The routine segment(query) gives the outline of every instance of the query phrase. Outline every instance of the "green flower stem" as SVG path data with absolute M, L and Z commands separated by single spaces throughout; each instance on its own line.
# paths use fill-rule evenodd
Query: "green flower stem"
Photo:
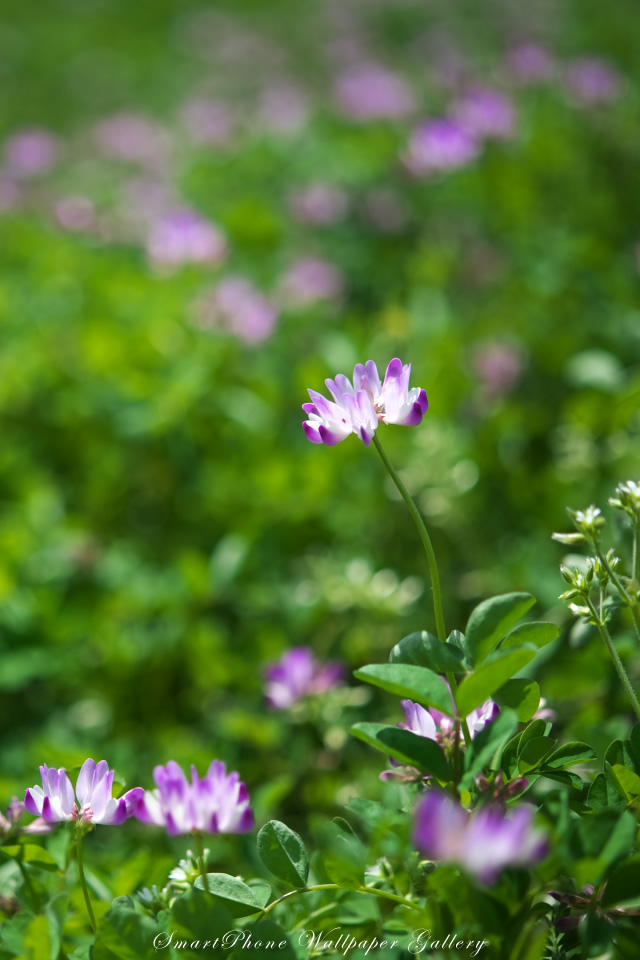
M 632 570 L 632 574 L 634 582 L 637 583 L 640 577 L 640 523 L 636 517 L 633 526 L 633 547 Z
M 414 902 L 400 896 L 376 888 L 363 885 L 356 888 L 345 888 L 333 883 L 301 887 L 288 892 L 264 908 L 261 913 L 261 918 L 263 917 L 279 904 L 292 897 L 301 894 L 318 891 L 331 890 L 340 890 L 351 889 L 351 892 L 355 892 L 372 895 L 398 903 L 417 911 L 422 912 L 423 908 Z
M 598 613 L 590 598 L 586 596 L 585 601 L 592 615 L 595 624 L 608 650 L 622 684 L 630 700 L 638 720 L 640 720 L 640 703 L 630 681 L 623 664 L 609 634 L 605 621 Z
M 425 551 L 431 581 L 437 634 L 440 641 L 444 643 L 447 638 L 443 609 L 439 575 L 436 557 L 430 537 L 420 513 L 400 477 L 387 456 L 376 433 L 373 437 L 373 443 L 395 485 L 403 498 L 415 523 Z M 456 705 L 457 683 L 453 673 L 447 673 L 446 677 L 451 689 L 454 705 Z M 466 718 L 459 718 L 465 740 L 469 744 L 471 739 Z M 456 736 L 456 745 L 459 740 Z
M 627 591 L 612 567 L 608 563 L 598 541 L 596 539 L 595 544 L 596 553 L 600 561 L 623 600 L 630 610 L 633 618 L 636 632 L 640 641 L 640 612 L 637 599 L 635 595 L 632 597 Z M 635 570 L 637 557 L 636 542 L 636 536 L 634 536 L 634 557 L 633 561 L 634 575 L 634 580 L 636 577 Z
M 76 854 L 79 878 L 91 926 L 94 934 L 97 934 L 97 926 L 87 886 L 84 872 L 82 846 L 82 827 L 78 826 L 76 836 Z
M 210 894 L 208 879 L 205 861 L 202 835 L 199 830 L 193 830 L 194 844 L 196 848 L 196 854 L 204 887 L 205 894 Z

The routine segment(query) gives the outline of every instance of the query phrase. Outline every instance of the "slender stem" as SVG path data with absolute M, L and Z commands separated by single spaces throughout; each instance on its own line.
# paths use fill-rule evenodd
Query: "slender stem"
M 262 918 L 275 907 L 284 901 L 294 896 L 305 893 L 327 890 L 341 890 L 346 889 L 334 883 L 321 884 L 299 888 L 288 892 L 264 908 L 261 913 Z M 398 903 L 415 910 L 422 912 L 422 908 L 417 904 L 400 896 L 372 887 L 368 887 L 363 885 L 351 891 L 365 894 L 369 894 Z
M 622 684 L 630 700 L 637 717 L 640 721 L 640 703 L 627 675 L 626 671 L 612 640 L 605 622 L 599 615 L 590 598 L 586 595 L 585 599 L 593 618 L 593 619 L 608 650 Z
M 373 443 L 395 485 L 405 502 L 417 528 L 425 551 L 432 586 L 434 610 L 437 634 L 440 641 L 444 643 L 447 638 L 443 609 L 439 573 L 434 549 L 427 529 L 420 513 L 400 477 L 387 456 L 376 433 L 373 437 Z M 457 683 L 453 673 L 447 673 L 446 677 L 449 684 L 455 705 L 456 701 Z M 460 718 L 460 722 L 466 743 L 470 743 L 471 739 L 466 718 Z M 457 751 L 458 737 L 454 747 Z
M 423 520 L 414 502 L 397 472 L 390 461 L 381 445 L 378 435 L 374 433 L 373 442 L 385 466 L 398 490 L 405 501 L 417 528 L 423 544 L 428 564 L 432 587 L 435 618 L 438 637 L 442 643 L 446 641 L 446 631 L 443 612 L 438 566 L 431 540 Z
M 612 582 L 618 591 L 623 600 L 630 610 L 633 618 L 636 632 L 640 641 L 640 611 L 638 607 L 638 601 L 636 596 L 631 596 L 626 589 L 604 555 L 598 541 L 596 539 L 595 544 L 596 553 L 606 571 L 609 575 Z M 635 536 L 634 538 L 634 552 L 635 550 Z M 635 568 L 635 555 L 634 557 L 634 570 Z
M 76 851 L 78 871 L 80 881 L 91 926 L 94 934 L 97 934 L 97 926 L 85 878 L 83 863 L 82 842 L 82 828 L 78 826 L 76 837 Z
M 637 583 L 640 577 L 640 522 L 636 519 L 633 525 L 633 541 L 632 576 L 635 584 Z
M 202 878 L 205 893 L 210 894 L 209 890 L 208 879 L 205 861 L 202 835 L 199 830 L 194 830 L 193 833 L 196 850 L 196 854 L 200 869 L 200 874 Z

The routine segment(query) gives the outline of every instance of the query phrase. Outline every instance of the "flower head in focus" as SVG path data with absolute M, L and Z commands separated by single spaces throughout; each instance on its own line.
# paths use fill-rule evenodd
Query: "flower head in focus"
M 327 379 L 325 383 L 334 399 L 330 401 L 320 394 L 310 389 L 309 394 L 312 402 L 303 404 L 303 409 L 309 416 L 302 426 L 310 442 L 334 445 L 342 441 L 351 433 L 356 433 L 368 447 L 379 422 L 403 425 L 418 425 L 428 407 L 426 392 L 421 388 L 409 388 L 411 365 L 404 365 L 396 357 L 388 365 L 384 381 L 382 384 L 374 361 L 355 365 L 352 383 L 344 374 L 338 374 L 335 379 Z
M 173 836 L 197 831 L 209 833 L 243 833 L 252 829 L 254 821 L 247 789 L 236 771 L 227 775 L 225 763 L 214 759 L 203 779 L 199 777 L 195 767 L 191 767 L 191 783 L 175 761 L 169 761 L 166 766 L 157 766 L 154 770 L 155 790 L 145 791 L 135 811 L 135 816 L 144 823 L 166 827 L 169 834 Z
M 286 651 L 278 663 L 266 666 L 264 673 L 266 682 L 265 693 L 267 704 L 274 709 L 286 709 L 305 697 L 320 694 L 336 686 L 343 680 L 344 672 L 342 664 L 336 660 L 321 664 L 316 661 L 311 650 L 307 647 L 296 647 Z
M 499 808 L 487 806 L 474 813 L 468 812 L 447 796 L 437 791 L 429 791 L 416 809 L 414 825 L 414 844 L 421 853 L 430 859 L 450 861 L 460 864 L 481 883 L 491 885 L 497 880 L 501 871 L 509 865 L 528 866 L 543 858 L 548 850 L 544 834 L 533 826 L 534 809 L 524 803 L 512 813 L 506 814 Z
M 42 817 L 47 823 L 73 821 L 79 824 L 94 824 L 117 825 L 133 815 L 138 802 L 144 793 L 141 787 L 131 789 L 118 799 L 112 797 L 114 771 L 110 770 L 106 761 L 101 761 L 97 764 L 90 758 L 83 763 L 76 782 L 75 792 L 64 769 L 48 768 L 45 764 L 40 767 L 42 785 L 27 789 L 25 797 L 25 808 L 31 814 Z

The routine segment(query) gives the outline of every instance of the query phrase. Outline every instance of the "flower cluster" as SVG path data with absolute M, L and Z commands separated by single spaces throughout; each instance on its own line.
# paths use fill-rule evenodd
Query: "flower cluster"
M 158 789 L 145 792 L 135 811 L 136 816 L 141 822 L 165 827 L 170 835 L 186 834 L 194 831 L 212 833 L 242 833 L 252 829 L 254 821 L 247 789 L 236 772 L 227 774 L 225 764 L 215 759 L 211 764 L 205 776 L 201 779 L 193 765 L 191 769 L 192 780 L 190 784 L 179 764 L 170 760 L 165 767 L 157 766 L 154 770 L 154 779 Z
M 333 660 L 322 665 L 316 661 L 311 650 L 306 647 L 297 647 L 286 651 L 278 663 L 267 666 L 264 671 L 266 683 L 265 694 L 267 704 L 274 709 L 285 709 L 307 696 L 319 694 L 337 685 L 343 679 L 344 671 L 341 663 Z
M 309 416 L 302 426 L 310 442 L 331 445 L 339 443 L 352 433 L 360 437 L 366 446 L 370 444 L 379 422 L 403 425 L 418 425 L 429 406 L 425 390 L 417 387 L 409 389 L 411 366 L 395 358 L 389 364 L 382 384 L 374 361 L 355 365 L 352 383 L 344 374 L 338 374 L 334 380 L 328 378 L 325 383 L 333 397 L 333 402 L 314 390 L 308 390 L 312 402 L 303 404 L 303 409 Z
M 236 772 L 227 774 L 225 764 L 214 760 L 201 780 L 193 766 L 191 785 L 178 764 L 173 761 L 155 768 L 154 777 L 158 790 L 145 791 L 140 787 L 133 788 L 117 799 L 112 796 L 114 773 L 103 759 L 97 764 L 89 757 L 82 766 L 74 789 L 65 770 L 40 766 L 42 787 L 37 785 L 26 791 L 24 806 L 28 812 L 39 817 L 26 830 L 30 832 L 42 832 L 50 829 L 49 824 L 69 820 L 80 826 L 89 828 L 95 824 L 118 825 L 133 816 L 145 823 L 165 826 L 171 835 L 196 831 L 212 833 L 239 833 L 252 829 L 253 817 L 246 787 Z
M 75 793 L 65 769 L 48 768 L 45 764 L 40 767 L 42 787 L 37 785 L 26 791 L 25 806 L 28 812 L 43 818 L 47 822 L 74 821 L 80 824 L 98 824 L 115 825 L 120 824 L 134 813 L 138 802 L 143 793 L 142 788 L 133 788 L 117 800 L 111 796 L 115 771 L 110 771 L 107 762 L 103 760 L 97 764 L 90 758 L 83 763 L 76 782 Z
M 414 842 L 417 849 L 430 859 L 450 861 L 460 864 L 481 883 L 489 885 L 494 883 L 503 869 L 510 865 L 528 866 L 543 858 L 548 850 L 544 834 L 533 826 L 534 809 L 526 804 L 519 807 L 510 815 L 505 815 L 500 808 L 487 806 L 471 814 L 444 794 L 430 790 L 416 809 L 414 828 Z

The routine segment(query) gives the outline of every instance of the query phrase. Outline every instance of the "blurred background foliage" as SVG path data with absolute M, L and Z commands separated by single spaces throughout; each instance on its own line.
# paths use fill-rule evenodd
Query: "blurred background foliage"
M 412 384 L 426 387 L 431 409 L 418 430 L 383 429 L 383 441 L 431 526 L 445 587 L 448 626 L 462 628 L 471 606 L 491 593 L 530 589 L 539 599 L 536 615 L 567 625 L 540 672 L 543 693 L 571 736 L 603 742 L 628 723 L 616 695 L 613 670 L 589 629 L 570 625 L 558 603 L 560 550 L 549 534 L 568 525 L 563 507 L 605 502 L 618 481 L 638 476 L 640 370 L 638 21 L 633 0 L 536 3 L 355 0 L 210 3 L 106 0 L 5 1 L 0 36 L 1 103 L 0 448 L 0 799 L 36 782 L 39 763 L 72 767 L 88 755 L 107 758 L 129 784 L 150 785 L 151 767 L 170 758 L 204 769 L 215 755 L 243 773 L 262 817 L 282 816 L 303 830 L 306 818 L 355 796 L 379 794 L 377 759 L 344 732 L 357 719 L 393 719 L 394 704 L 357 691 L 327 696 L 293 717 L 265 709 L 261 668 L 289 646 L 310 644 L 319 659 L 342 658 L 351 668 L 387 658 L 390 647 L 408 632 L 434 626 L 417 536 L 374 454 L 352 438 L 334 450 L 308 444 L 299 426 L 306 389 L 371 357 L 383 368 L 394 355 L 413 365 Z M 411 151 L 429 119 L 450 114 L 476 88 L 500 91 L 504 126 L 477 136 L 473 158 L 428 170 L 412 168 Z M 165 877 L 167 865 L 140 852 L 111 880 L 116 894 Z M 637 681 L 640 665 L 623 628 L 619 645 Z

